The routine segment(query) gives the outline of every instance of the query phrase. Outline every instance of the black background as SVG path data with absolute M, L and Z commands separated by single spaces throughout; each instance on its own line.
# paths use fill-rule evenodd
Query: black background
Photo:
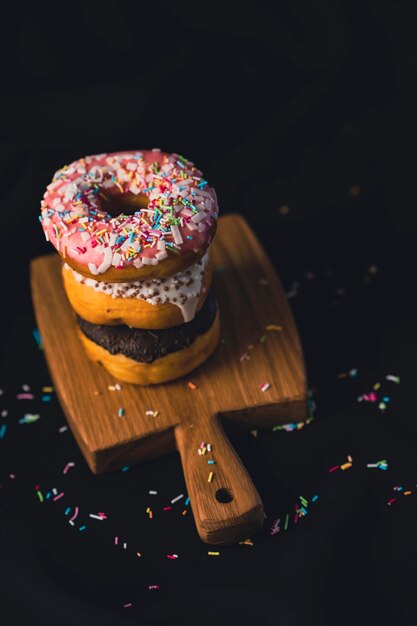
M 263 2 L 120 2 L 99 0 L 81 3 L 12 3 L 2 14 L 0 115 L 2 364 L 0 409 L 9 413 L 0 419 L 8 428 L 0 443 L 0 614 L 5 624 L 235 624 L 284 625 L 414 624 L 417 616 L 415 597 L 416 568 L 416 366 L 415 247 L 416 51 L 412 3 L 371 1 Z M 304 348 L 309 380 L 316 404 L 314 421 L 298 432 L 266 432 L 232 437 L 263 499 L 267 516 L 264 529 L 249 545 L 222 547 L 220 557 L 210 557 L 195 532 L 191 512 L 182 517 L 183 501 L 164 514 L 161 508 L 185 489 L 179 459 L 174 455 L 104 477 L 91 476 L 69 432 L 58 433 L 65 420 L 57 401 L 42 402 L 41 387 L 51 383 L 43 357 L 31 333 L 35 327 L 29 290 L 28 269 L 30 258 L 53 251 L 45 241 L 37 217 L 43 191 L 58 168 L 88 153 L 156 147 L 181 154 L 194 161 L 217 190 L 221 211 L 244 214 L 268 252 L 287 291 Z M 388 395 L 387 410 L 356 399 L 379 382 L 378 399 Z M 66 492 L 60 501 L 39 503 L 34 486 Z M 293 521 L 294 502 L 319 496 L 296 526 Z M 270 537 L 271 522 L 291 512 L 288 530 Z M 328 468 L 344 463 L 348 454 L 354 459 L 352 469 L 330 473 Z M 21 425 L 19 419 L 27 412 L 42 414 L 38 423 Z M 33 402 L 15 399 L 26 383 L 35 395 Z M 81 510 L 75 528 L 68 525 L 67 506 Z M 366 464 L 385 459 L 389 470 L 367 469 Z M 100 523 L 87 515 L 104 510 L 109 519 Z M 401 377 L 400 385 L 385 379 L 390 373 Z M 76 464 L 65 476 L 61 470 L 71 460 Z M 146 506 L 153 506 L 154 520 L 147 519 Z M 356 368 L 357 376 L 337 377 Z M 178 561 L 165 558 L 176 552 Z

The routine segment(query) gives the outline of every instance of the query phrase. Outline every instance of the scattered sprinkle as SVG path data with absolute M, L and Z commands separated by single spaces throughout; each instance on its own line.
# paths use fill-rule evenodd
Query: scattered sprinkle
M 190 381 L 187 384 L 188 388 L 192 390 L 196 390 L 198 387 L 194 382 Z
M 39 349 L 43 349 L 41 337 L 40 333 L 38 329 L 34 329 L 32 332 L 34 338 L 37 344 Z
M 40 419 L 41 415 L 32 413 L 27 413 L 19 420 L 19 424 L 32 424 Z
M 79 513 L 79 510 L 77 506 L 76 505 L 74 512 L 74 513 L 70 520 L 68 521 L 73 522 L 74 522 L 74 521 L 77 517 Z
M 283 330 L 283 326 L 274 324 L 269 324 L 266 326 L 266 330 L 269 331 L 281 331 Z
M 352 463 L 347 462 L 343 464 L 340 467 L 341 470 L 346 470 L 352 467 Z
M 253 547 L 254 545 L 254 544 L 251 539 L 246 539 L 244 540 L 239 542 L 239 545 L 248 545 Z
M 258 387 L 262 390 L 260 391 L 265 392 L 270 389 L 272 385 L 270 383 L 266 382 L 267 383 L 258 384 Z
M 75 463 L 73 462 L 68 462 L 64 468 L 63 471 L 64 474 L 68 474 L 67 473 L 70 468 L 75 466 Z
M 374 463 L 369 463 L 367 464 L 367 468 L 375 468 L 383 470 L 387 470 L 388 468 L 388 462 L 384 459 L 385 460 L 381 460 Z

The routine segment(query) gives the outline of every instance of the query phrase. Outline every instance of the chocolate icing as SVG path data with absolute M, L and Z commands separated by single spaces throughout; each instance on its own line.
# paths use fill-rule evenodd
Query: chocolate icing
M 93 324 L 77 315 L 77 322 L 81 330 L 88 338 L 114 355 L 121 354 L 140 362 L 151 363 L 156 359 L 190 346 L 198 336 L 206 332 L 212 325 L 216 315 L 217 307 L 214 294 L 211 289 L 201 310 L 197 313 L 192 321 L 171 328 L 154 330 L 131 328 L 125 325 L 110 326 Z

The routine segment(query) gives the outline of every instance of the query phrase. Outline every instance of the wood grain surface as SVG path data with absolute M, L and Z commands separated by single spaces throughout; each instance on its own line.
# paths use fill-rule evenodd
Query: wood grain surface
M 214 286 L 220 309 L 221 341 L 213 356 L 185 378 L 155 386 L 142 387 L 121 383 L 121 391 L 108 390 L 118 382 L 101 366 L 88 360 L 77 334 L 75 318 L 62 286 L 60 258 L 56 254 L 34 259 L 31 265 L 32 298 L 49 369 L 60 401 L 72 431 L 92 472 L 98 474 L 179 449 L 192 509 L 200 537 L 210 543 L 229 543 L 244 538 L 261 527 L 263 519 L 262 502 L 248 474 L 222 428 L 236 430 L 269 427 L 287 422 L 304 421 L 307 417 L 307 386 L 301 345 L 290 308 L 275 271 L 246 221 L 241 216 L 227 215 L 219 220 L 218 230 L 213 243 Z M 212 450 L 199 455 L 200 443 L 211 444 Z M 260 388 L 265 382 L 271 385 L 266 392 Z M 198 388 L 191 390 L 187 383 L 191 381 Z M 119 408 L 123 408 L 123 417 L 119 416 Z

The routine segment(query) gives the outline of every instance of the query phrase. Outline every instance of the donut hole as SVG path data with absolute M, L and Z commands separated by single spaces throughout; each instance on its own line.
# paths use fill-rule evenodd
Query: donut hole
M 131 215 L 143 208 L 147 208 L 150 199 L 144 194 L 134 194 L 130 192 L 124 194 L 108 195 L 102 201 L 102 208 L 113 217 L 117 217 L 122 214 L 127 215 Z

